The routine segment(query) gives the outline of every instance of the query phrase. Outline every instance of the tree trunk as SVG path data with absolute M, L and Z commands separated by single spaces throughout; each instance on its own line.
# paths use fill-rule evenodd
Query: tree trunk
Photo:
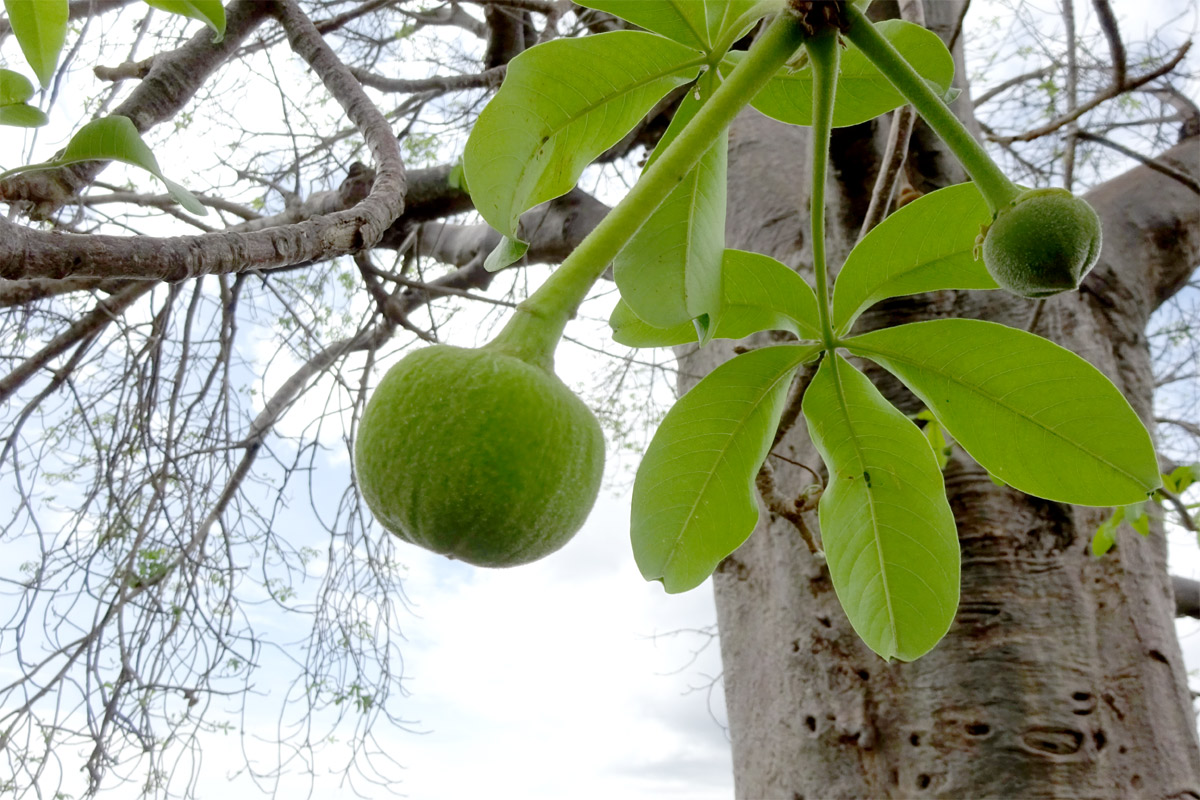
M 1090 555 L 1090 537 L 1108 510 L 1073 507 L 1031 497 L 998 485 L 958 448 L 946 470 L 947 489 L 958 526 L 963 558 L 961 606 L 948 636 L 934 651 L 912 664 L 883 662 L 857 639 L 836 600 L 825 564 L 810 553 L 789 523 L 762 510 L 756 533 L 719 567 L 714 577 L 738 798 L 1069 798 L 1200 798 L 1200 753 L 1185 671 L 1173 624 L 1174 606 L 1163 534 L 1128 535 L 1103 559 Z M 1080 291 L 1048 300 L 1034 330 L 1084 356 L 1116 382 L 1145 421 L 1152 423 L 1152 380 L 1145 326 L 1150 312 L 1179 287 L 1200 257 L 1200 211 L 1194 194 L 1168 178 L 1140 166 L 1089 195 L 1105 222 L 1102 261 Z M 728 246 L 766 253 L 802 270 L 808 266 L 807 133 L 747 112 L 731 131 Z M 858 234 L 886 131 L 886 121 L 838 131 L 833 142 L 829 219 L 831 264 L 839 264 Z M 864 315 L 860 329 L 947 316 L 987 319 L 1026 329 L 1034 318 L 1035 303 L 998 292 L 944 292 L 888 301 Z M 918 129 L 909 158 L 927 189 L 960 181 L 964 176 L 927 133 Z M 681 391 L 733 354 L 730 342 L 699 350 L 680 348 Z M 820 463 L 801 421 L 774 452 L 820 471 Z M 785 493 L 798 494 L 813 476 L 772 457 L 777 483 Z M 907 413 L 921 407 L 893 379 L 867 368 L 882 390 Z M 1200 175 L 1200 148 L 1195 137 L 1168 154 L 1180 169 Z M 931 29 L 953 24 L 959 3 L 926 4 Z M 971 107 L 967 95 L 955 107 Z

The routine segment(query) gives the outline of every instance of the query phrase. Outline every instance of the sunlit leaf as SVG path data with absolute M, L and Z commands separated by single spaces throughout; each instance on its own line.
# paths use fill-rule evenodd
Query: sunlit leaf
M 215 32 L 214 43 L 219 43 L 224 37 L 226 22 L 225 10 L 220 0 L 143 0 L 150 6 L 175 14 L 202 21 Z
M 139 167 L 151 173 L 163 183 L 174 200 L 193 214 L 205 215 L 208 211 L 191 192 L 163 175 L 154 155 L 141 138 L 132 122 L 125 116 L 109 116 L 88 123 L 73 136 L 59 157 L 49 162 L 19 167 L 3 174 L 9 175 L 21 172 L 60 167 L 91 160 L 119 161 Z
M 995 289 L 996 285 L 981 261 L 974 257 L 975 242 L 981 227 L 991 221 L 991 216 L 985 201 L 973 182 L 941 189 L 921 197 L 890 215 L 874 228 L 853 248 L 837 277 L 833 298 L 834 327 L 841 333 L 847 332 L 860 314 L 874 303 L 887 298 L 945 289 Z
M 19 127 L 41 127 L 49 122 L 47 115 L 38 108 L 22 103 L 15 103 L 7 105 L 0 105 L 0 125 Z
M 722 315 L 713 338 L 739 339 L 759 331 L 768 330 L 790 331 L 802 339 L 820 339 L 816 296 L 811 288 L 796 272 L 769 256 L 737 250 L 725 250 L 722 265 Z M 640 319 L 624 301 L 619 301 L 610 319 L 614 340 L 631 347 L 666 347 L 697 341 L 696 333 L 690 322 L 667 328 L 657 328 Z
M 843 127 L 862 123 L 904 104 L 905 100 L 882 73 L 851 43 L 841 55 L 833 118 L 834 127 Z M 899 20 L 889 20 L 875 24 L 878 29 L 941 95 L 950 88 L 954 69 L 953 58 L 937 35 L 915 24 Z M 795 68 L 784 67 L 751 102 L 757 110 L 777 120 L 798 125 L 812 125 L 813 72 L 810 63 Z M 745 54 L 736 50 L 728 54 L 720 67 L 726 74 Z
M 668 592 L 683 592 L 702 584 L 721 560 L 735 550 L 752 533 L 758 517 L 754 480 L 770 448 L 795 370 L 819 352 L 818 346 L 778 346 L 749 351 L 719 366 L 677 402 L 660 425 L 637 472 L 633 489 L 631 531 L 634 554 L 639 568 L 646 580 L 660 579 Z
M 529 49 L 511 60 L 502 88 L 481 113 L 471 133 L 463 157 L 464 169 L 476 209 L 493 228 L 512 239 L 519 239 L 517 227 L 520 215 L 534 206 L 570 191 L 588 164 L 623 137 L 668 91 L 697 77 L 704 58 L 694 50 L 651 33 L 618 31 L 595 36 L 554 40 Z
M 623 298 L 637 316 L 654 327 L 667 328 L 705 317 L 707 325 L 701 343 L 707 343 L 720 319 L 722 296 L 721 286 L 726 204 L 727 133 L 723 132 L 646 221 L 613 260 L 614 277 Z M 664 150 L 719 85 L 719 77 L 711 70 L 699 80 L 694 90 L 687 95 L 646 167 Z
M 68 0 L 4 0 L 13 33 L 27 61 L 37 76 L 43 87 L 49 87 L 55 71 L 61 51 L 65 43 L 69 16 Z
M 33 95 L 35 90 L 33 84 L 22 74 L 6 69 L 0 69 L 0 105 L 21 104 L 26 103 Z
M 1101 372 L 1077 355 L 1041 337 L 994 323 L 967 319 L 943 319 L 891 327 L 846 340 L 844 344 L 852 353 L 872 359 L 897 376 L 918 396 L 969 454 L 989 471 L 1014 488 L 1033 495 L 1071 504 L 1102 506 L 1139 502 L 1161 484 L 1151 437 L 1125 398 Z
M 956 612 L 959 594 L 960 554 L 955 524 L 935 457 L 919 428 L 881 395 L 866 377 L 838 355 L 826 357 L 804 396 L 803 409 L 810 434 L 828 469 L 829 480 L 819 502 L 821 538 L 834 589 L 854 629 L 867 645 L 885 659 L 914 660 L 933 648 L 948 630 Z
M 693 48 L 709 52 L 728 34 L 745 33 L 757 19 L 783 6 L 782 0 L 773 4 L 761 3 L 757 0 L 581 0 L 580 5 L 606 12 L 646 29 Z M 749 14 L 758 5 L 758 14 Z

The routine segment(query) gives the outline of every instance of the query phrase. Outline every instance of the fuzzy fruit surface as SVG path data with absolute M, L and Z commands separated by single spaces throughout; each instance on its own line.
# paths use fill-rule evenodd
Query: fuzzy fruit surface
M 1010 205 L 1000 211 L 985 235 L 982 252 L 985 267 L 1001 288 L 1025 297 L 1040 298 L 1075 289 L 1096 262 L 1101 249 L 1101 226 L 1097 214 L 1087 202 L 1060 188 L 1030 190 L 1023 193 Z
M 405 541 L 478 566 L 507 567 L 535 561 L 562 547 L 581 528 L 598 494 L 604 465 L 604 438 L 593 412 L 551 372 L 496 350 L 436 345 L 411 353 L 390 369 L 370 398 L 358 429 L 354 455 L 359 488 L 368 506 L 384 527 Z

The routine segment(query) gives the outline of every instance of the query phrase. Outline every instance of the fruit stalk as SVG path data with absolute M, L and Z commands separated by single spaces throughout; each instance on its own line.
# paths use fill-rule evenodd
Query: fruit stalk
M 554 349 L 569 318 L 573 315 L 591 287 L 635 232 L 693 167 L 735 116 L 804 42 L 806 34 L 795 15 L 786 9 L 775 18 L 742 60 L 679 135 L 649 167 L 625 197 L 602 220 L 537 291 L 519 305 L 513 317 L 489 347 L 507 352 L 531 363 L 550 366 Z
M 1021 191 L 1001 170 L 945 103 L 859 9 L 848 6 L 850 25 L 844 34 L 888 79 L 954 153 L 983 195 L 993 216 L 1015 199 Z

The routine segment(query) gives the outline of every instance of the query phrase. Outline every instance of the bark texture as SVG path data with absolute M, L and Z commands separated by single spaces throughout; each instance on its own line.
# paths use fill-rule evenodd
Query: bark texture
M 996 486 L 970 457 L 958 449 L 945 474 L 963 553 L 962 602 L 950 634 L 933 652 L 913 664 L 885 663 L 859 642 L 836 601 L 824 562 L 810 554 L 792 525 L 761 510 L 758 531 L 720 566 L 714 577 L 738 798 L 802 800 L 833 798 L 1200 798 L 1200 754 L 1184 666 L 1173 627 L 1174 601 L 1163 535 L 1123 537 L 1106 558 L 1091 557 L 1089 539 L 1107 510 L 1071 507 Z M 1152 380 L 1145 326 L 1149 313 L 1181 286 L 1200 259 L 1200 204 L 1190 189 L 1142 166 L 1095 190 L 1090 197 L 1105 223 L 1103 260 L 1081 290 L 1048 300 L 1034 331 L 1078 352 L 1113 379 L 1145 421 L 1152 421 Z M 807 133 L 746 113 L 731 134 L 728 246 L 767 253 L 803 271 L 808 266 Z M 841 263 L 861 223 L 886 132 L 872 123 L 836 133 L 829 215 L 831 264 Z M 999 292 L 943 292 L 887 301 L 864 315 L 860 329 L 948 316 L 988 319 L 1024 329 L 1034 320 L 1034 303 Z M 918 127 L 910 160 L 926 190 L 963 180 L 953 161 Z M 700 350 L 680 349 L 682 391 L 732 354 L 730 342 Z M 792 460 L 822 470 L 801 421 L 774 451 Z M 782 460 L 771 458 L 777 484 L 785 494 L 797 495 L 813 477 Z M 1200 140 L 1191 137 L 1167 155 L 1175 167 L 1200 176 Z M 919 403 L 878 370 L 867 370 L 884 392 L 905 411 L 917 411 Z M 947 36 L 960 4 L 927 3 L 931 27 Z

